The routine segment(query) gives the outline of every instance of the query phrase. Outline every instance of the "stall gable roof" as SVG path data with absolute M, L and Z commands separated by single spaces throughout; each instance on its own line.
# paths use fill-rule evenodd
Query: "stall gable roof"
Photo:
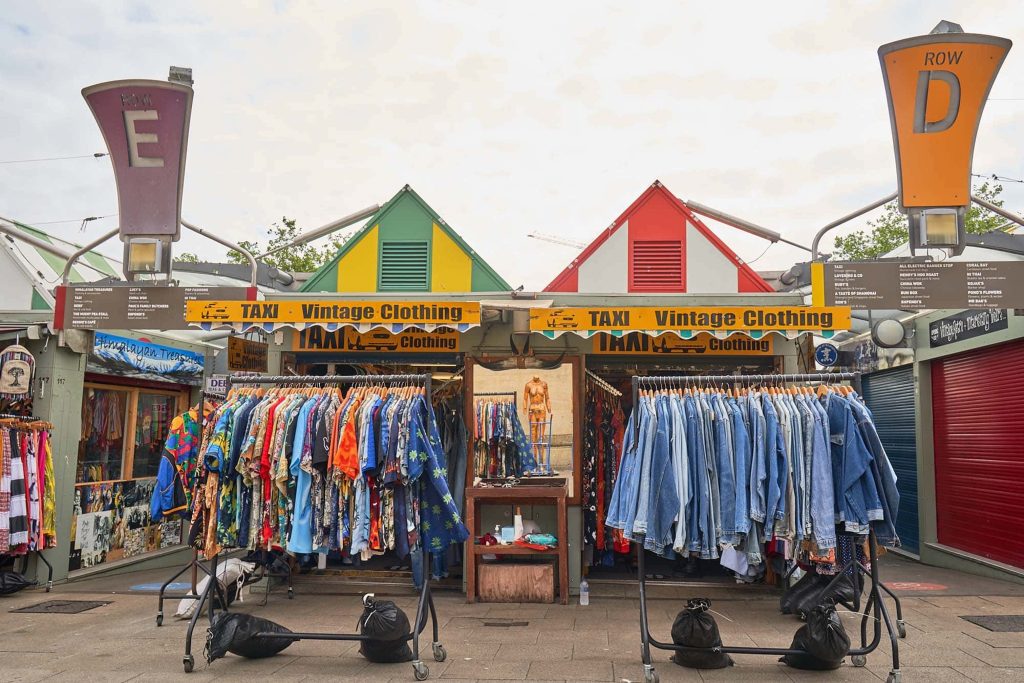
M 737 267 L 741 276 L 754 291 L 772 292 L 772 287 L 732 250 L 681 200 L 656 179 L 610 226 L 605 229 L 557 276 L 545 287 L 544 291 L 574 291 L 579 266 L 597 252 L 600 247 L 618 231 L 626 228 L 629 218 L 641 207 L 657 195 L 667 198 L 672 206 L 730 261 Z
M 423 212 L 448 236 L 453 240 L 472 261 L 474 267 L 479 269 L 498 286 L 498 291 L 511 290 L 510 285 L 485 261 L 465 241 L 416 191 L 408 184 L 403 187 L 370 218 L 365 225 L 349 239 L 332 259 L 318 269 L 301 288 L 302 292 L 336 291 L 337 268 L 342 259 L 371 231 L 376 227 L 383 224 L 390 213 L 404 201 L 414 201 Z

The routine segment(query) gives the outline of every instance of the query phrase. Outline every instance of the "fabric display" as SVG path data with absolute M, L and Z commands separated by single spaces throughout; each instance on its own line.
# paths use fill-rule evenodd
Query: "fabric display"
M 447 483 L 440 436 L 433 411 L 421 387 L 358 386 L 342 391 L 336 388 L 272 389 L 234 389 L 209 420 L 202 438 L 200 468 L 193 504 L 190 542 L 209 558 L 224 548 L 273 549 L 299 554 L 344 550 L 365 560 L 392 550 L 401 560 L 420 547 L 436 554 L 469 537 Z
M 537 465 L 532 446 L 521 423 L 515 402 L 511 400 L 477 399 L 475 409 L 475 455 L 474 470 L 475 476 L 482 478 L 497 478 L 522 477 L 537 470 Z
M 50 436 L 51 424 L 40 421 L 13 419 L 0 419 L 0 554 L 19 555 L 56 547 L 56 518 L 55 481 Z
M 150 505 L 151 518 L 153 522 L 160 522 L 165 515 L 189 517 L 192 509 L 192 499 L 198 479 L 198 465 L 201 442 L 198 408 L 194 408 L 174 418 L 171 422 L 157 473 L 157 479 Z
M 434 412 L 439 433 L 441 446 L 438 452 L 440 466 L 447 471 L 447 484 L 460 518 L 464 518 L 464 510 L 467 462 L 468 456 L 468 436 L 464 418 L 461 393 L 447 398 L 433 396 Z M 448 553 L 435 553 L 432 557 L 431 577 L 436 578 L 445 578 L 449 575 L 448 568 L 451 563 L 457 564 L 461 559 L 462 546 L 452 545 Z
M 582 490 L 584 533 L 584 543 L 595 547 L 597 551 L 616 550 L 622 553 L 629 553 L 629 542 L 621 542 L 621 533 L 618 543 L 614 531 L 600 523 L 606 516 L 607 506 L 618 471 L 625 428 L 625 417 L 617 398 L 603 391 L 589 391 L 585 408 L 584 441 L 582 465 Z M 595 553 L 595 562 L 600 561 L 601 554 Z
M 619 472 L 609 504 L 606 524 L 659 555 L 690 554 L 706 559 L 718 559 L 741 579 L 753 580 L 762 574 L 769 559 L 800 560 L 811 563 L 816 573 L 833 575 L 854 558 L 866 562 L 863 537 L 873 530 L 879 543 L 898 547 L 894 521 L 899 504 L 895 473 L 881 444 L 871 414 L 859 396 L 849 388 L 820 386 L 731 391 L 680 389 L 640 392 L 636 414 L 627 421 Z
M 76 481 L 82 483 L 108 481 L 121 479 L 122 446 L 124 437 L 127 396 L 126 392 L 91 389 L 87 389 L 87 400 L 83 400 L 82 415 L 82 431 L 79 462 L 79 470 Z

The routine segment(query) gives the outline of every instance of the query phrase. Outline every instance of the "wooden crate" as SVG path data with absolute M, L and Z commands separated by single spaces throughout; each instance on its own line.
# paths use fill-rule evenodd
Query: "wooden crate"
M 555 594 L 555 581 L 554 560 L 544 562 L 522 563 L 505 562 L 485 563 L 479 565 L 479 598 L 481 602 L 512 603 L 524 602 L 541 603 L 553 603 Z

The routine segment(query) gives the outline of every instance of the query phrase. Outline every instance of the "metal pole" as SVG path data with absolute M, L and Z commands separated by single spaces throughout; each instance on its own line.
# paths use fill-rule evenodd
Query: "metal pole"
M 741 218 L 736 217 L 726 213 L 691 200 L 687 200 L 683 203 L 694 212 L 767 240 L 773 243 L 782 242 L 809 252 L 810 248 L 784 238 L 777 232 L 763 227 Z
M 970 195 L 973 202 L 1005 218 L 1022 226 L 1024 226 L 1024 218 L 1008 211 L 986 200 L 975 195 Z
M 92 242 L 84 246 L 70 256 L 65 265 L 62 277 L 62 286 L 69 286 L 70 274 L 72 267 L 77 260 L 86 253 L 94 249 L 119 233 L 119 228 L 116 228 L 111 231 L 103 235 Z
M 811 251 L 811 261 L 817 261 L 819 257 L 818 250 L 820 241 L 825 234 L 836 227 L 888 203 L 898 197 L 898 193 L 895 192 L 875 202 L 859 209 L 823 227 L 815 236 L 812 242 Z
M 257 287 L 257 262 L 254 256 L 247 250 L 231 242 L 213 234 L 184 220 L 180 223 L 185 227 L 199 234 L 243 255 L 249 262 L 251 269 L 250 286 Z

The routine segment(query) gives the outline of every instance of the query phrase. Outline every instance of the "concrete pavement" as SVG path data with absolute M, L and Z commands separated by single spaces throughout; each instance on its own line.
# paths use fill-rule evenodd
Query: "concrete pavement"
M 276 657 L 249 661 L 232 655 L 207 666 L 202 655 L 206 625 L 201 621 L 195 638 L 196 670 L 186 676 L 181 663 L 186 624 L 169 616 L 161 628 L 155 627 L 156 596 L 129 592 L 128 586 L 161 579 L 161 571 L 99 578 L 58 586 L 49 595 L 37 589 L 0 599 L 0 681 L 140 681 L 272 680 L 276 682 L 330 680 L 413 681 L 410 664 L 382 665 L 368 663 L 358 654 L 356 642 L 298 641 Z M 432 680 L 643 681 L 639 652 L 638 603 L 634 585 L 596 586 L 590 606 L 466 604 L 460 595 L 440 592 L 436 598 L 447 662 L 432 662 L 428 646 L 424 654 Z M 890 556 L 882 559 L 886 580 L 900 586 L 909 637 L 899 643 L 904 681 L 1024 681 L 1024 633 L 994 633 L 959 618 L 963 615 L 1024 614 L 1024 586 L 932 568 Z M 649 605 L 653 636 L 668 641 L 671 623 L 687 597 L 710 596 L 726 644 L 786 648 L 800 624 L 796 618 L 777 613 L 778 593 L 755 587 L 658 587 Z M 656 651 L 656 665 L 662 681 L 799 681 L 803 680 L 884 681 L 890 667 L 890 644 L 885 639 L 863 669 L 845 663 L 838 671 L 808 672 L 791 669 L 766 656 L 737 655 L 735 668 L 698 672 L 668 662 L 669 652 Z M 234 608 L 263 616 L 298 631 L 352 631 L 362 608 L 357 595 L 327 595 L 315 591 L 312 579 L 297 586 L 295 600 L 286 600 L 282 591 L 275 591 L 264 608 L 251 596 Z M 10 610 L 53 599 L 106 600 L 111 604 L 77 615 L 14 613 Z M 394 597 L 412 618 L 416 607 L 412 595 Z M 860 620 L 849 614 L 846 625 L 854 640 Z M 174 601 L 164 611 L 174 613 Z

